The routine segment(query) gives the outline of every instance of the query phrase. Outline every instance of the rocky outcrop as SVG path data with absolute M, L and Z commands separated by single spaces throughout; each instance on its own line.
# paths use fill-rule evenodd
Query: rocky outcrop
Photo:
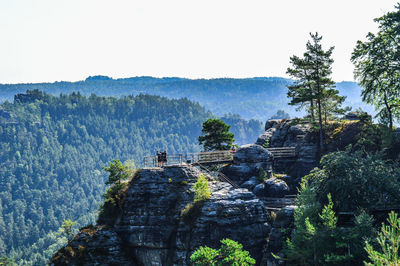
M 272 154 L 268 152 L 265 148 L 259 145 L 255 144 L 248 144 L 240 147 L 235 154 L 233 159 L 233 163 L 221 169 L 221 172 L 227 176 L 236 183 L 240 185 L 247 181 L 260 175 L 260 171 L 263 171 L 270 177 L 272 173 Z
M 267 120 L 265 127 L 265 132 L 257 139 L 256 144 L 266 147 L 276 148 L 277 147 L 296 147 L 297 158 L 274 158 L 274 171 L 287 173 L 295 178 L 297 177 L 301 177 L 309 173 L 309 171 L 318 165 L 319 158 L 318 149 L 318 134 L 312 130 L 312 125 L 307 123 L 302 123 L 289 119 L 283 119 L 279 120 Z
M 208 175 L 212 197 L 201 204 L 193 204 L 194 184 L 201 173 L 196 168 L 187 166 L 171 166 L 163 168 L 143 169 L 138 173 L 130 184 L 126 192 L 122 211 L 113 227 L 97 227 L 94 234 L 89 235 L 82 231 L 62 250 L 53 257 L 52 264 L 59 265 L 68 260 L 73 265 L 91 265 L 95 264 L 112 265 L 116 259 L 121 262 L 125 260 L 130 262 L 122 265 L 188 265 L 190 256 L 197 247 L 205 245 L 215 248 L 219 247 L 221 238 L 229 238 L 240 242 L 243 246 L 257 261 L 261 261 L 262 253 L 270 227 L 268 223 L 268 214 L 262 202 L 246 189 L 235 189 L 226 183 L 215 181 Z M 115 252 L 115 256 L 103 256 L 99 261 L 97 249 L 91 247 L 106 246 L 108 252 Z M 85 246 L 85 252 L 79 253 L 79 246 Z
M 90 226 L 82 229 L 74 238 L 67 246 L 61 249 L 54 255 L 50 264 L 55 266 L 68 265 L 125 265 L 129 266 L 137 265 L 134 260 L 123 250 L 123 246 L 121 240 L 115 231 L 106 228 L 102 226 Z

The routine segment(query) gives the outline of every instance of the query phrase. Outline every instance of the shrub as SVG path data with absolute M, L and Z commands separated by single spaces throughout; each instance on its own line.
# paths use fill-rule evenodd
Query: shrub
M 109 163 L 109 166 L 103 168 L 105 171 L 109 172 L 109 176 L 108 181 L 105 183 L 110 186 L 103 195 L 104 199 L 104 203 L 100 207 L 100 211 L 98 219 L 98 224 L 112 225 L 122 212 L 122 207 L 126 189 L 128 188 L 128 183 L 124 182 L 123 181 L 131 178 L 139 173 L 139 170 L 135 171 L 132 165 L 126 164 L 128 165 L 122 164 L 118 158 Z
M 195 189 L 194 196 L 194 203 L 206 200 L 210 198 L 211 194 L 207 180 L 204 175 L 205 174 L 201 174 L 198 178 L 197 181 L 194 186 L 194 191 Z
M 268 179 L 268 173 L 262 168 L 260 168 L 258 172 L 257 179 L 258 181 L 263 182 Z
M 190 203 L 186 205 L 184 209 L 181 210 L 180 216 L 183 220 L 185 224 L 193 224 L 200 215 L 201 214 L 201 210 L 204 204 L 204 201 L 200 201 L 195 203 Z
M 211 266 L 234 265 L 243 266 L 255 264 L 255 260 L 250 256 L 248 251 L 242 250 L 243 246 L 239 243 L 230 239 L 224 239 L 220 241 L 222 246 L 217 250 L 210 248 L 206 246 L 198 248 L 192 255 L 190 259 L 193 264 L 197 266 Z

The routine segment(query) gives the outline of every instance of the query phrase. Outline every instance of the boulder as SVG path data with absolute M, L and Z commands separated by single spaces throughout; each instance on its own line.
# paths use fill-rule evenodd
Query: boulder
M 256 163 L 261 162 L 272 161 L 272 155 L 268 150 L 261 146 L 256 144 L 248 144 L 246 145 L 240 146 L 234 155 L 233 161 L 235 164 L 244 163 Z
M 290 190 L 287 184 L 283 180 L 273 177 L 256 186 L 255 187 L 253 191 L 258 197 L 273 197 L 278 198 L 282 197 L 286 195 L 290 192 Z
M 266 131 L 274 127 L 278 124 L 282 122 L 283 119 L 269 119 L 271 120 L 267 120 L 265 126 L 265 131 Z
M 238 184 L 241 184 L 247 181 L 254 176 L 258 176 L 261 170 L 264 170 L 269 176 L 272 172 L 272 164 L 273 156 L 268 150 L 261 146 L 256 144 L 248 144 L 240 147 L 234 155 L 233 164 L 226 166 L 221 169 L 221 172 Z
M 247 181 L 241 184 L 241 187 L 244 188 L 245 188 L 251 191 L 255 188 L 254 187 L 260 183 L 259 179 L 256 177 L 254 176 L 252 177 Z

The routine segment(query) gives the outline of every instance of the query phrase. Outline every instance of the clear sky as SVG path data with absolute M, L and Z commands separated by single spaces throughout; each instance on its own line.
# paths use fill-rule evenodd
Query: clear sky
M 194 78 L 273 76 L 288 77 L 285 73 L 291 54 L 301 55 L 304 51 L 309 32 L 318 31 L 323 37 L 324 47 L 335 46 L 334 55 L 333 77 L 336 81 L 353 80 L 353 66 L 349 60 L 357 39 L 364 39 L 368 31 L 376 31 L 376 25 L 372 20 L 393 9 L 397 1 L 389 0 L 269 0 L 120 0 L 0 0 L 0 83 L 13 83 L 69 80 L 73 81 L 85 79 L 89 75 L 101 74 L 117 78 L 146 75 L 161 77 L 172 76 Z

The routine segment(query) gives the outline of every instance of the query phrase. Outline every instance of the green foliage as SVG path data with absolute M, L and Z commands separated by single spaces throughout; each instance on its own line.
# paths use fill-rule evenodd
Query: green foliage
M 395 164 L 384 161 L 380 155 L 366 155 L 361 151 L 352 152 L 350 146 L 346 151 L 342 151 L 331 153 L 323 157 L 321 161 L 321 169 L 315 169 L 309 175 L 305 177 L 316 194 L 317 201 L 326 204 L 326 194 L 331 194 L 333 200 L 340 211 L 355 211 L 360 208 L 368 210 L 380 205 L 396 204 L 400 202 L 400 188 L 399 184 L 400 172 L 398 168 Z
M 365 249 L 368 253 L 369 258 L 372 263 L 365 262 L 366 265 L 384 265 L 391 266 L 400 265 L 400 256 L 399 252 L 400 244 L 400 220 L 398 217 L 397 213 L 392 211 L 389 215 L 388 221 L 389 225 L 382 224 L 381 230 L 377 239 L 381 250 L 381 252 L 374 250 L 373 246 L 370 243 L 366 242 Z
M 310 33 L 313 42 L 308 41 L 306 45 L 307 50 L 301 58 L 297 56 L 293 56 L 289 59 L 293 67 L 287 69 L 287 73 L 297 81 L 292 85 L 288 86 L 288 92 L 287 96 L 291 99 L 289 105 L 296 105 L 300 108 L 307 107 L 313 123 L 316 115 L 319 123 L 320 139 L 320 148 L 323 153 L 325 150 L 323 120 L 326 122 L 330 115 L 345 112 L 340 107 L 346 98 L 338 95 L 339 91 L 334 89 L 334 83 L 330 76 L 332 72 L 331 66 L 334 61 L 331 57 L 334 47 L 330 47 L 327 51 L 322 50 L 321 39 L 323 38 L 316 33 L 314 34 Z
M 206 200 L 210 198 L 211 194 L 208 182 L 204 174 L 201 174 L 194 185 L 194 203 Z
M 270 146 L 270 139 L 265 139 L 264 143 L 261 145 L 265 148 L 269 148 Z
M 362 213 L 356 217 L 356 224 L 352 229 L 337 227 L 337 221 L 331 196 L 328 193 L 328 205 L 327 203 L 318 214 L 319 204 L 315 199 L 316 193 L 308 186 L 307 182 L 303 181 L 298 199 L 298 209 L 295 210 L 295 229 L 291 239 L 287 239 L 285 248 L 283 250 L 285 260 L 292 264 L 301 265 L 359 265 L 366 254 L 361 247 L 363 242 L 374 234 L 372 218 L 365 213 Z
M 203 145 L 205 151 L 222 150 L 230 150 L 234 141 L 234 137 L 233 133 L 229 132 L 230 126 L 225 124 L 226 123 L 219 119 L 214 119 L 210 118 L 204 122 L 202 128 L 202 132 L 205 136 L 199 136 L 198 139 L 200 145 Z
M 248 120 L 248 121 L 241 118 L 240 115 L 234 114 L 229 114 L 224 116 L 220 118 L 227 124 L 231 126 L 230 131 L 234 134 L 235 138 L 235 142 L 240 145 L 242 145 L 254 142 L 258 137 L 258 136 L 264 132 L 264 125 L 261 121 L 253 119 Z
M 16 266 L 17 264 L 15 263 L 13 258 L 10 258 L 6 256 L 1 256 L 0 259 L 0 266 Z
M 260 168 L 260 169 L 257 176 L 257 180 L 261 182 L 263 182 L 269 178 L 267 177 L 269 177 L 267 172 L 262 168 Z
M 398 66 L 400 62 L 400 58 L 398 52 L 400 49 L 400 4 L 397 4 L 394 11 L 386 13 L 385 15 L 374 20 L 379 24 L 379 29 L 376 34 L 369 32 L 367 35 L 367 41 L 358 41 L 352 55 L 351 59 L 355 66 L 354 74 L 360 85 L 364 88 L 361 95 L 364 101 L 375 106 L 381 120 L 386 120 L 390 130 L 393 126 L 393 118 L 398 116 L 400 110 L 398 92 L 400 89 L 400 85 L 398 81 L 400 76 L 400 70 Z
M 335 217 L 335 213 L 333 210 L 333 204 L 331 194 L 328 194 L 327 199 L 328 197 L 328 204 L 324 206 L 324 207 L 321 214 L 319 214 L 319 218 L 320 218 L 322 223 L 324 227 L 331 230 L 336 228 L 337 222 L 337 218 Z
M 72 221 L 69 219 L 65 220 L 64 220 L 61 226 L 61 228 L 59 228 L 58 233 L 61 236 L 65 236 L 69 241 L 72 238 L 73 234 L 73 226 L 77 224 L 77 222 Z
M 18 265 L 45 265 L 48 258 L 64 243 L 56 234 L 63 220 L 69 218 L 77 222 L 76 226 L 80 227 L 95 222 L 99 205 L 106 188 L 107 175 L 100 169 L 113 158 L 119 158 L 124 164 L 129 166 L 128 172 L 132 172 L 135 167 L 132 160 L 140 163 L 143 157 L 165 147 L 172 153 L 200 152 L 197 139 L 201 132 L 202 122 L 212 115 L 202 107 L 186 99 L 170 100 L 160 97 L 144 95 L 124 97 L 120 98 L 91 96 L 85 97 L 78 93 L 56 97 L 35 91 L 20 96 L 16 102 L 5 102 L 0 105 L 0 196 L 0 253 L 14 258 Z M 108 203 L 114 204 L 113 200 L 118 197 L 117 191 L 122 191 L 117 187 L 110 188 L 107 198 L 113 199 Z
M 102 167 L 105 171 L 109 172 L 109 176 L 106 185 L 110 185 L 106 192 L 103 196 L 104 200 L 103 204 L 100 206 L 100 210 L 98 219 L 98 223 L 101 224 L 113 225 L 115 221 L 118 217 L 122 211 L 123 201 L 125 197 L 125 192 L 128 186 L 128 182 L 120 182 L 128 179 L 132 179 L 134 174 L 134 166 L 131 161 L 129 164 L 122 164 L 119 159 L 115 159 L 111 162 L 110 162 L 108 167 Z
M 199 201 L 191 203 L 190 203 L 185 206 L 184 209 L 181 210 L 180 215 L 186 225 L 187 224 L 192 225 L 197 219 L 201 214 L 201 211 L 204 204 L 204 201 Z
M 123 181 L 133 177 L 129 175 L 133 173 L 132 172 L 131 169 L 127 166 L 123 165 L 119 159 L 115 159 L 111 162 L 110 162 L 108 167 L 103 167 L 103 169 L 109 173 L 108 182 L 107 180 L 106 185 L 120 184 L 122 180 Z
M 390 159 L 394 160 L 397 159 L 400 153 L 400 142 L 395 132 L 386 126 L 381 124 L 374 124 L 368 121 L 363 123 L 364 124 L 360 133 L 357 137 L 357 142 L 353 145 L 353 150 L 360 150 L 367 154 L 376 153 L 381 153 L 385 159 Z
M 200 247 L 194 252 L 190 258 L 193 265 L 200 266 L 225 266 L 232 265 L 238 266 L 255 265 L 255 260 L 249 255 L 248 251 L 242 250 L 243 246 L 239 243 L 230 239 L 221 239 L 221 245 L 220 249 L 216 250 L 208 247 Z

